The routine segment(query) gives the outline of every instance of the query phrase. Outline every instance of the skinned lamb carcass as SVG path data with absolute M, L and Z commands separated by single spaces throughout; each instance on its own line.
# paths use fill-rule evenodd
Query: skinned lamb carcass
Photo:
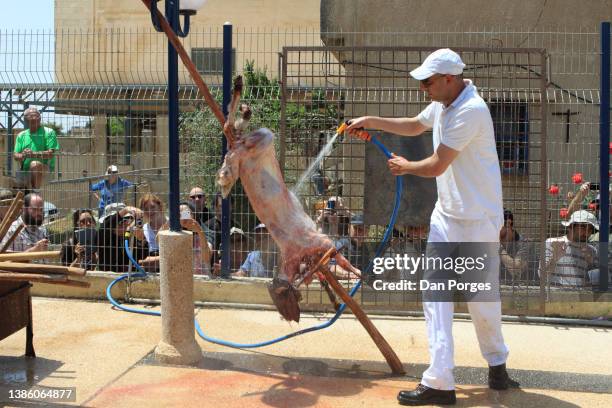
M 297 288 L 302 282 L 309 283 L 316 272 L 312 269 L 321 258 L 334 244 L 330 238 L 318 231 L 314 222 L 304 211 L 296 196 L 286 188 L 274 148 L 274 134 L 269 129 L 263 128 L 238 138 L 225 157 L 224 163 L 217 175 L 217 183 L 221 189 L 223 197 L 227 197 L 235 181 L 239 178 L 254 210 L 260 221 L 264 223 L 280 250 L 281 262 L 278 276 L 274 277 L 269 289 L 272 298 L 281 315 L 288 320 L 299 321 L 300 312 L 298 303 L 300 296 Z M 337 264 L 348 271 L 359 273 L 339 252 L 335 257 Z

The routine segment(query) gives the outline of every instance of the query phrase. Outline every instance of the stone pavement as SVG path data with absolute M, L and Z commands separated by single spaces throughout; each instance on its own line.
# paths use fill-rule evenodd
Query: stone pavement
M 24 358 L 25 329 L 0 342 L 0 406 L 60 406 L 76 405 L 92 407 L 321 407 L 397 407 L 396 392 L 415 386 L 428 361 L 424 319 L 373 315 L 372 320 L 398 354 L 408 373 L 403 377 L 392 376 L 383 358 L 365 331 L 351 315 L 346 315 L 330 328 L 290 339 L 278 344 L 249 351 L 233 349 L 212 344 L 197 338 L 205 356 L 198 367 L 180 367 L 160 365 L 150 356 L 160 337 L 161 324 L 159 317 L 132 314 L 113 310 L 107 303 L 43 298 L 35 298 L 33 304 L 36 359 Z M 516 323 L 504 323 L 504 334 L 511 352 L 508 364 L 512 376 L 521 382 L 523 388 L 501 392 L 493 391 L 485 387 L 486 364 L 480 355 L 471 321 L 456 320 L 454 327 L 458 406 L 556 407 L 611 407 L 612 401 L 612 329 Z M 230 309 L 198 309 L 197 318 L 206 333 L 214 337 L 245 343 L 262 341 L 322 322 L 329 316 L 304 314 L 299 325 L 282 322 L 276 312 Z M 42 387 L 76 387 L 76 401 L 64 403 L 9 399 L 9 390 L 23 389 L 31 385 Z

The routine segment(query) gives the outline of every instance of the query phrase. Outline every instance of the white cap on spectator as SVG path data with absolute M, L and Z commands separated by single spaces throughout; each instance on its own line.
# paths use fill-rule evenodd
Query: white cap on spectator
M 104 215 L 99 218 L 99 223 L 102 224 L 106 218 L 115 214 L 126 207 L 127 206 L 123 203 L 114 203 L 107 205 L 104 210 Z
M 235 235 L 233 234 L 238 234 L 242 236 L 245 236 L 245 234 L 243 230 L 239 228 L 235 227 L 232 227 L 230 230 L 230 236 Z
M 597 231 L 599 228 L 597 217 L 588 211 L 584 210 L 580 210 L 573 212 L 569 220 L 561 222 L 563 226 L 568 227 L 574 223 L 591 224 Z
M 107 168 L 106 175 L 113 174 L 119 173 L 118 172 L 118 167 L 116 165 L 112 165 Z
M 259 229 L 265 229 L 267 228 L 265 224 L 261 223 L 256 226 L 255 225 L 254 231 L 257 231 Z
M 447 48 L 443 49 L 440 49 L 430 54 L 419 67 L 410 72 L 411 76 L 418 80 L 424 80 L 436 74 L 458 75 L 462 73 L 465 65 L 458 54 Z

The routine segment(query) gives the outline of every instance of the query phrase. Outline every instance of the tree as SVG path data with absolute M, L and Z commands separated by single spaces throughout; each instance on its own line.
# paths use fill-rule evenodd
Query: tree
M 55 131 L 57 136 L 65 135 L 64 134 L 63 129 L 63 125 L 55 122 L 46 122 L 48 123 L 43 123 L 42 126 L 45 127 L 52 129 Z

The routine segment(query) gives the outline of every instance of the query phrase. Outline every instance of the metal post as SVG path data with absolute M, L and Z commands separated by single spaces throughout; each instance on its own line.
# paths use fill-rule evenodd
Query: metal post
M 9 177 L 12 176 L 13 154 L 14 149 L 13 130 L 13 111 L 12 96 L 12 92 L 10 89 L 8 92 L 8 100 L 9 102 L 7 106 L 8 107 L 7 116 L 7 174 Z
M 599 239 L 600 243 L 599 258 L 599 290 L 603 292 L 608 291 L 608 261 L 609 255 L 608 251 L 609 237 L 609 176 L 610 154 L 609 148 L 610 142 L 610 59 L 611 55 L 610 42 L 610 22 L 603 22 L 601 25 L 601 49 L 600 92 L 601 97 L 600 108 L 600 222 Z
M 228 114 L 228 106 L 231 100 L 232 74 L 232 24 L 228 22 L 223 25 L 223 99 L 222 108 L 224 116 L 227 118 Z M 230 210 L 230 196 L 222 200 L 222 218 L 221 222 L 222 226 L 221 243 L 222 258 L 221 259 L 221 276 L 227 278 L 230 274 L 230 219 L 231 215 Z M 227 153 L 227 140 L 222 135 L 222 161 Z
M 178 104 L 178 58 L 177 53 L 170 41 L 168 41 L 168 112 L 169 134 L 169 206 L 170 231 L 175 232 L 181 231 L 179 215 L 179 147 L 178 124 L 179 107 Z M 165 10 L 166 18 L 175 34 L 178 30 L 179 17 L 177 0 L 165 0 Z

